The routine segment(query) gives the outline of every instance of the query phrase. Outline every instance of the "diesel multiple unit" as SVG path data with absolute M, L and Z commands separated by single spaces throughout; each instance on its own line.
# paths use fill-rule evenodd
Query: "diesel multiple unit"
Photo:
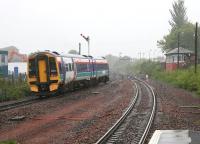
M 42 95 L 47 95 L 52 93 L 64 91 L 64 90 L 68 89 L 72 90 L 77 87 L 82 86 L 86 86 L 93 85 L 99 82 L 107 82 L 109 79 L 109 67 L 106 59 L 104 58 L 94 58 L 90 56 L 74 55 L 70 54 L 66 55 L 61 55 L 56 52 L 53 52 L 45 51 L 43 52 L 39 52 L 31 54 L 28 59 L 28 73 L 27 71 L 28 77 L 28 82 L 31 91 L 41 96 Z

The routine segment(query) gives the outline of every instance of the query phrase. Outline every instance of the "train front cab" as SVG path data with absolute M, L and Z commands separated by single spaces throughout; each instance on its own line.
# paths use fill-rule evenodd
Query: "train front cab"
M 38 95 L 47 95 L 57 91 L 59 87 L 59 81 L 60 83 L 59 74 L 59 65 L 56 57 L 53 55 L 46 53 L 39 53 L 41 54 L 36 54 L 34 55 L 29 57 L 28 66 L 28 82 L 30 86 L 30 90 Z
M 101 60 L 96 60 L 95 65 L 96 74 L 96 78 L 97 78 L 99 82 L 104 82 L 105 84 L 108 80 L 109 82 L 109 67 L 107 61 L 104 59 L 99 59 Z

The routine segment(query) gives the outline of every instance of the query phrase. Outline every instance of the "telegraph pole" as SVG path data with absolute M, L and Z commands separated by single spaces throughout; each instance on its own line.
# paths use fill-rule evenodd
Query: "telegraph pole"
M 178 53 L 177 66 L 178 70 L 179 68 L 179 53 L 180 41 L 180 32 L 178 32 Z
M 79 43 L 79 55 L 81 55 L 81 43 Z
M 195 73 L 197 73 L 197 60 L 198 62 L 197 55 L 198 57 L 197 53 L 197 49 L 198 37 L 198 24 L 196 21 L 195 34 Z

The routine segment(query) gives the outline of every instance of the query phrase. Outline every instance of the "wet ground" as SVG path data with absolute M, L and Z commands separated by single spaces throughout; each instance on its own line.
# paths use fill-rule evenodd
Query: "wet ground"
M 157 95 L 157 111 L 156 118 L 154 122 L 154 124 L 151 130 L 151 135 L 156 129 L 161 130 L 169 130 L 180 129 L 182 130 L 187 129 L 193 131 L 200 131 L 200 96 L 198 96 L 193 92 L 189 92 L 183 89 L 175 87 L 165 83 L 156 81 L 150 81 L 149 83 L 153 86 L 156 91 Z
M 0 141 L 11 139 L 15 140 L 21 144 L 26 144 L 34 143 L 43 144 L 56 143 L 60 144 L 65 143 L 93 143 L 105 133 L 109 127 L 111 127 L 122 114 L 129 104 L 130 100 L 134 96 L 133 83 L 128 80 L 116 80 L 105 84 L 101 84 L 96 87 L 91 88 L 87 89 L 83 89 L 72 93 L 68 93 L 63 97 L 53 99 L 49 99 L 38 103 L 10 110 L 0 113 Z M 15 116 L 25 116 L 25 119 L 18 121 L 12 121 L 9 119 Z
M 66 93 L 65 96 L 46 100 L 30 105 L 25 106 L 4 112 L 0 112 L 0 141 L 12 139 L 17 141 L 21 144 L 33 143 L 43 144 L 56 143 L 60 144 L 65 143 L 94 143 L 111 127 L 122 114 L 129 104 L 134 95 L 133 82 L 127 80 L 117 79 L 106 84 L 102 84 L 88 89 L 83 89 L 70 93 Z M 192 131 L 200 131 L 200 98 L 193 93 L 179 88 L 174 87 L 164 83 L 155 81 L 149 81 L 157 93 L 157 112 L 153 127 L 152 126 L 150 137 L 156 129 L 168 130 L 181 129 L 188 129 Z M 10 119 L 16 116 L 25 116 L 25 119 L 17 121 L 11 121 Z

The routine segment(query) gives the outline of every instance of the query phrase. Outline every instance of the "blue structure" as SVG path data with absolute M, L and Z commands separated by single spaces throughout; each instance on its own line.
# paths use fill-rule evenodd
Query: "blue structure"
M 17 77 L 18 77 L 18 67 L 14 67 L 14 76 Z
M 0 49 L 0 77 L 7 77 L 8 75 L 8 51 L 1 51 Z

